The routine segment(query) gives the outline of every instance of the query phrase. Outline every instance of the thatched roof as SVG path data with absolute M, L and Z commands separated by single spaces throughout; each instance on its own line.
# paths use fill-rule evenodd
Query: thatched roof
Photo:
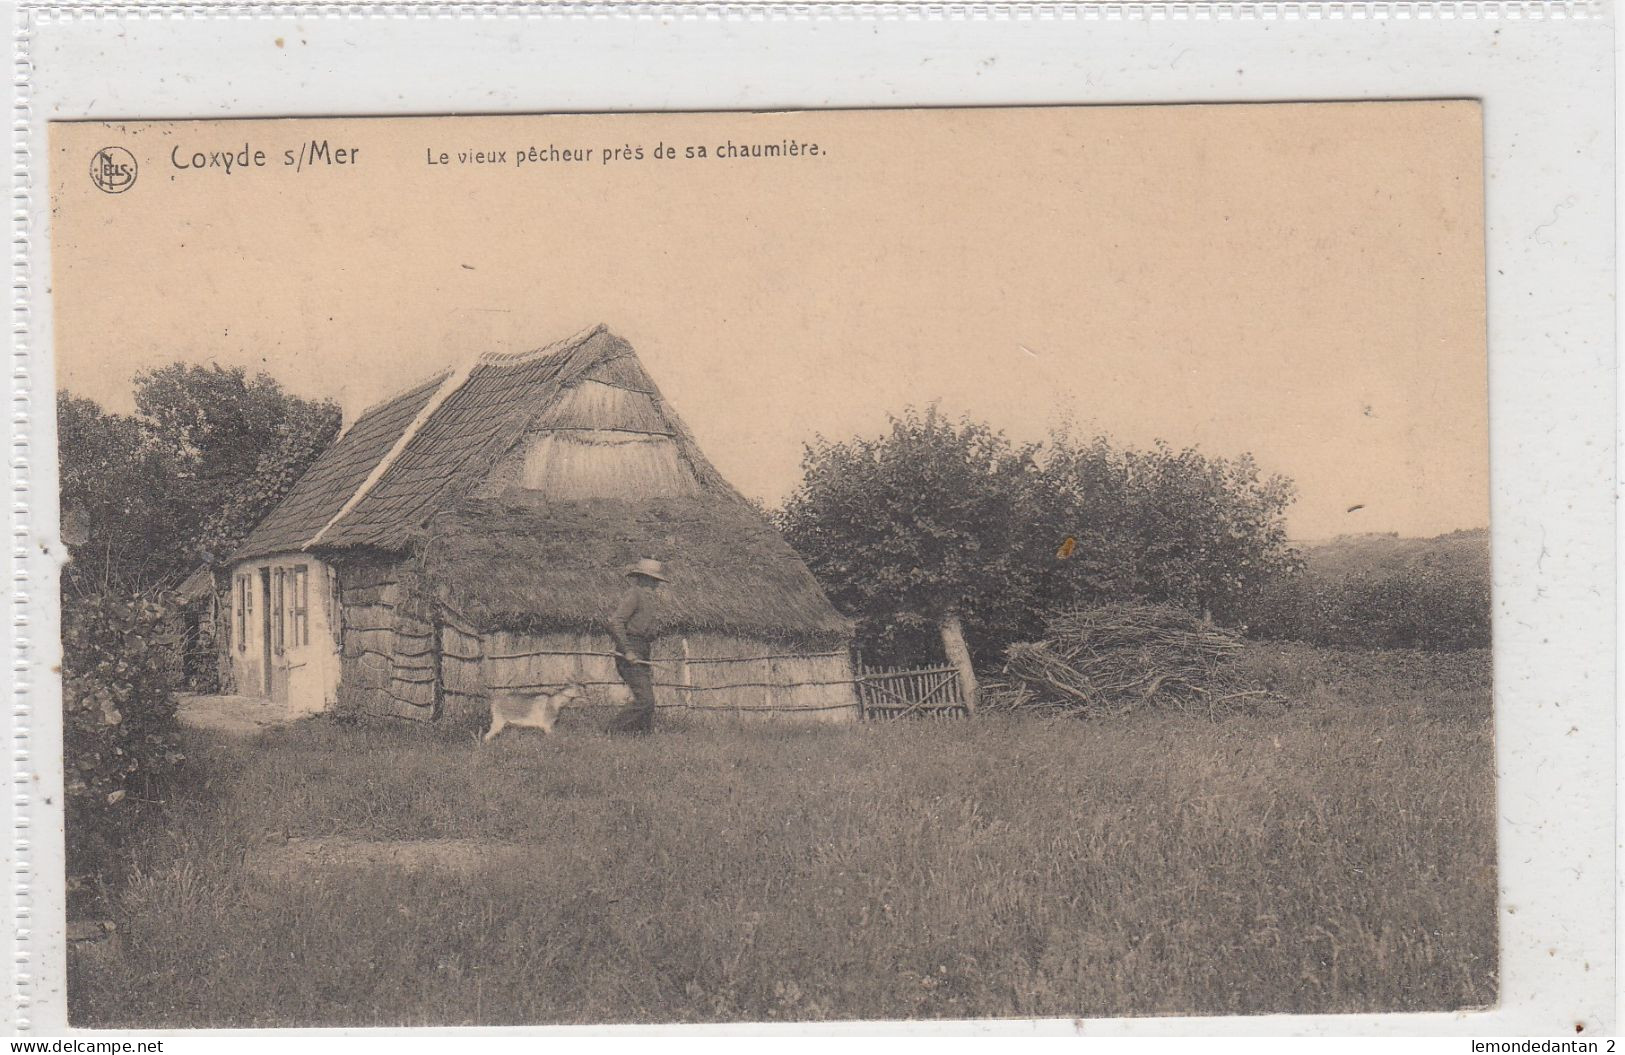
M 371 409 L 312 465 L 290 494 L 245 541 L 233 560 L 301 549 L 359 547 L 400 550 L 415 527 L 435 513 L 455 507 L 488 477 L 493 467 L 530 432 L 551 429 L 562 435 L 579 433 L 588 425 L 597 430 L 624 430 L 670 440 L 686 477 L 708 492 L 737 495 L 702 455 L 683 423 L 666 404 L 628 343 L 601 327 L 531 352 L 486 354 L 460 372 L 445 372 Z M 624 394 L 631 406 L 621 408 L 622 419 L 593 423 L 566 416 L 549 423 L 547 413 L 563 393 L 585 382 Z
M 599 327 L 535 352 L 485 355 L 462 370 L 444 373 L 369 411 L 311 467 L 286 500 L 252 533 L 234 560 L 302 549 L 336 560 L 354 551 L 414 552 L 424 558 L 446 600 L 488 630 L 600 626 L 623 586 L 617 569 L 638 557 L 655 556 L 677 569 L 670 595 L 673 629 L 727 631 L 779 638 L 844 638 L 850 631 L 788 544 L 714 469 L 624 340 Z
M 837 642 L 850 636 L 850 623 L 833 608 L 802 561 L 760 513 L 738 500 L 703 495 L 642 501 L 592 500 L 551 503 L 544 508 L 517 507 L 496 502 L 475 502 L 459 512 L 435 517 L 416 535 L 414 546 L 427 586 L 457 614 L 482 631 L 539 632 L 585 628 L 602 629 L 627 585 L 621 569 L 640 558 L 653 557 L 666 563 L 670 581 L 662 592 L 662 633 L 713 632 L 777 640 Z

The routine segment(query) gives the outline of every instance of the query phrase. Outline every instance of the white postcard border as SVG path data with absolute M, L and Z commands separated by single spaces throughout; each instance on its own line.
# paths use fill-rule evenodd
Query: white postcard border
M 1604 3 L 1458 3 L 677 5 L 26 4 L 18 10 L 14 136 L 12 548 L 14 633 L 7 638 L 12 674 L 12 961 L 16 983 L 4 1020 L 30 1035 L 65 1034 L 60 728 L 56 497 L 46 126 L 48 120 L 1043 104 L 1481 98 L 1485 124 L 1501 906 L 1502 1002 L 1494 1009 L 1456 1014 L 1168 1018 L 976 1024 L 976 1033 L 1086 1032 L 1093 1035 L 1419 1034 L 1597 1036 L 1615 1030 L 1615 435 L 1612 9 Z M 304 29 L 303 65 L 282 62 L 268 41 Z M 964 1032 L 966 1024 L 898 1023 L 887 1031 Z M 853 1032 L 852 1026 L 808 1024 L 793 1032 Z M 707 1027 L 708 1032 L 760 1032 L 762 1027 Z

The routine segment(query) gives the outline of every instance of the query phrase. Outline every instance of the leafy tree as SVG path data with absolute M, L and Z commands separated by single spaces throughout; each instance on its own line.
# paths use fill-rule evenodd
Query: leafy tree
M 173 460 L 161 449 L 143 423 L 135 418 L 109 413 L 92 401 L 61 392 L 56 400 L 60 459 L 60 492 L 64 533 L 73 559 L 64 574 L 64 586 L 69 596 L 112 590 L 123 592 L 151 589 L 169 580 L 189 561 L 189 540 L 174 528 L 186 520 L 187 506 L 168 485 L 177 472 Z
M 250 378 L 242 368 L 177 363 L 136 376 L 136 405 L 156 443 L 171 456 L 177 468 L 177 483 L 194 513 L 188 525 L 194 557 L 210 564 L 224 559 L 285 494 L 336 436 L 342 417 L 333 401 L 310 402 L 286 392 L 276 380 L 263 372 Z
M 1250 456 L 1229 460 L 1159 444 L 1146 451 L 1119 448 L 1103 435 L 1081 440 L 1059 433 L 1046 444 L 1015 445 L 989 426 L 910 410 L 892 420 L 890 432 L 877 439 L 819 440 L 803 454 L 803 482 L 779 513 L 779 524 L 841 609 L 858 617 L 864 644 L 910 663 L 929 647 L 927 631 L 935 631 L 951 661 L 995 661 L 1011 641 L 1039 636 L 1048 614 L 1068 608 L 1131 600 L 1165 603 L 1229 621 L 1266 584 L 1295 567 L 1296 556 L 1285 539 L 1284 513 L 1294 496 L 1285 477 L 1262 477 Z
M 1041 454 L 1038 522 L 1053 526 L 1050 536 L 1058 535 L 1069 552 L 1050 566 L 1040 594 L 1033 598 L 1034 615 L 1016 636 L 1029 640 L 1041 635 L 1047 614 L 1064 609 L 1123 601 L 1135 598 L 1137 552 L 1133 533 L 1125 529 L 1134 491 L 1130 458 L 1102 435 L 1079 441 L 1064 433 L 1056 433 Z
M 997 627 L 1022 620 L 1043 563 L 1052 559 L 1057 540 L 1033 524 L 1036 446 L 1018 446 L 984 424 L 948 421 L 933 409 L 921 414 L 911 409 L 892 419 L 887 436 L 834 443 L 820 437 L 803 452 L 803 481 L 778 514 L 779 525 L 842 610 L 860 616 L 868 642 L 894 654 L 918 653 L 929 635 L 936 635 L 973 696 L 975 684 L 966 629 L 981 641 L 997 636 Z
M 176 363 L 135 375 L 135 399 L 137 412 L 156 441 L 172 453 L 178 465 L 184 466 L 187 485 L 202 489 L 229 490 L 252 473 L 261 453 L 274 445 L 278 429 L 292 407 L 304 402 L 286 393 L 277 381 L 263 373 L 250 378 L 241 367 Z
M 1127 523 L 1136 557 L 1134 595 L 1152 602 L 1173 604 L 1230 622 L 1264 585 L 1296 569 L 1299 559 L 1287 540 L 1284 513 L 1296 496 L 1293 484 L 1283 476 L 1261 477 L 1251 454 L 1232 460 L 1205 456 L 1193 449 L 1175 450 L 1160 442 L 1150 450 L 1126 452 L 1130 484 Z
M 200 563 L 220 563 L 288 491 L 337 434 L 341 413 L 333 401 L 309 401 L 290 394 L 265 373 L 250 378 L 242 368 L 175 364 L 137 375 L 135 381 L 136 415 L 110 414 L 91 401 L 61 393 L 58 404 L 64 522 L 83 521 L 85 539 L 69 543 L 74 561 L 67 574 L 74 589 L 107 588 L 141 591 L 174 585 Z
M 1296 495 L 1292 482 L 1281 476 L 1262 477 L 1250 454 L 1232 460 L 1207 456 L 1193 448 L 1177 450 L 1160 441 L 1148 450 L 1117 448 L 1103 435 L 1079 442 L 1064 433 L 1052 436 L 1043 460 L 1047 488 L 1055 496 L 1056 517 L 1070 516 L 1079 527 L 1079 552 L 1090 551 L 1099 571 L 1092 577 L 1067 583 L 1050 600 L 1078 606 L 1126 598 L 1176 606 L 1231 622 L 1249 597 L 1297 567 L 1298 559 L 1287 538 L 1284 515 Z

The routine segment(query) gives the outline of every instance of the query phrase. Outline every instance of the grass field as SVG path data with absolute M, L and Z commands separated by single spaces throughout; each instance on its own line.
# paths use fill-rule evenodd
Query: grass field
M 1493 768 L 1488 655 L 1342 654 L 1270 646 L 1244 660 L 1294 700 L 1286 714 L 1223 719 L 1148 714 L 1109 722 L 1007 718 L 834 727 L 679 725 L 643 742 L 608 739 L 580 720 L 550 740 L 522 730 L 479 750 L 469 729 L 305 721 L 249 740 L 194 744 L 191 776 L 136 846 L 137 874 L 107 898 L 119 938 L 70 951 L 70 1006 L 74 1024 L 123 1027 L 479 1024 L 1429 1010 L 1493 1004 L 1497 992 Z M 433 855 L 474 841 L 489 852 Z M 389 861 L 364 851 L 380 843 L 399 851 Z

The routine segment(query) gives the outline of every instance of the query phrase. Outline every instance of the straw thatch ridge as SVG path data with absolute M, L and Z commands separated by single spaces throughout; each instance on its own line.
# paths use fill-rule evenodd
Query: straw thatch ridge
M 412 547 L 422 585 L 476 630 L 539 633 L 555 630 L 603 629 L 625 585 L 620 568 L 647 555 L 666 562 L 670 581 L 662 599 L 662 635 L 707 632 L 800 643 L 838 644 L 850 638 L 850 622 L 833 608 L 801 560 L 764 517 L 743 502 L 705 494 L 630 501 L 600 499 L 550 503 L 544 507 L 517 507 L 496 501 L 472 502 L 459 512 L 437 515 L 413 538 Z

